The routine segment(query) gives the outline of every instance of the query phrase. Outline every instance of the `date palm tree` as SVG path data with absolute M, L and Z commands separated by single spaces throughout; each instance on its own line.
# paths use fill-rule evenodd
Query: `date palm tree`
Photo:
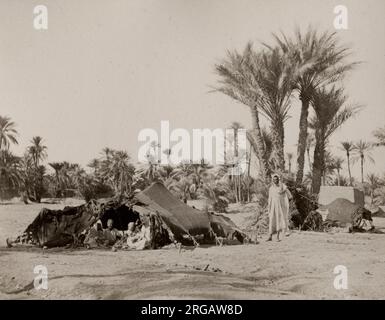
M 306 150 L 309 169 L 311 172 L 312 168 L 312 163 L 311 159 L 310 154 L 311 149 L 313 148 L 315 143 L 315 139 L 314 132 L 312 131 L 308 134 L 306 142 Z
M 334 157 L 330 151 L 326 151 L 325 154 L 324 163 L 325 161 L 324 168 L 324 169 L 322 173 L 323 175 L 322 180 L 323 178 L 323 185 L 331 185 L 333 182 L 332 174 L 333 175 L 335 170 L 336 170 L 335 158 Z
M 290 62 L 293 67 L 292 78 L 292 85 L 294 90 L 298 91 L 300 100 L 302 104 L 299 125 L 299 134 L 297 148 L 297 168 L 296 183 L 302 183 L 303 178 L 306 147 L 306 142 L 308 134 L 308 120 L 309 108 L 314 91 L 324 86 L 335 82 L 339 80 L 350 70 L 357 64 L 355 63 L 347 63 L 346 59 L 350 54 L 348 46 L 339 46 L 336 32 L 328 32 L 318 33 L 317 30 L 309 26 L 307 30 L 303 33 L 297 28 L 293 39 L 289 38 L 284 34 L 280 36 L 273 34 L 277 44 Z
M 20 163 L 22 176 L 21 174 L 22 186 L 21 190 L 23 193 L 23 197 L 32 201 L 40 203 L 43 195 L 46 189 L 46 185 L 45 181 L 46 177 L 46 170 L 45 166 L 41 165 L 36 165 L 35 159 L 33 157 L 28 148 L 24 155 L 21 159 Z M 27 203 L 26 199 L 24 203 Z
M 333 87 L 329 90 L 324 88 L 315 90 L 313 94 L 311 102 L 314 110 L 314 115 L 309 122 L 309 127 L 315 131 L 315 144 L 313 162 L 313 174 L 312 189 L 314 193 L 319 193 L 323 174 L 325 170 L 325 155 L 326 149 L 330 136 L 348 120 L 358 112 L 358 106 L 345 106 L 347 98 L 342 89 L 337 89 Z
M 55 162 L 51 163 L 47 163 L 54 169 L 55 172 L 56 184 L 55 188 L 56 196 L 59 197 L 63 196 L 63 184 L 64 186 L 63 180 L 63 176 L 61 173 L 62 169 L 64 168 L 65 164 L 64 162 Z
M 291 107 L 290 100 L 292 91 L 291 84 L 291 67 L 281 54 L 279 48 L 274 48 L 269 51 L 258 54 L 251 52 L 253 60 L 257 62 L 253 66 L 255 70 L 251 70 L 253 74 L 256 72 L 258 84 L 262 93 L 260 104 L 258 106 L 261 112 L 270 122 L 270 130 L 273 143 L 273 157 L 275 164 L 273 170 L 285 171 L 284 134 L 284 124 L 289 117 L 289 112 Z
M 350 164 L 350 157 L 352 152 L 354 148 L 354 146 L 353 142 L 349 141 L 344 141 L 342 142 L 341 143 L 341 149 L 345 151 L 346 153 L 347 161 L 347 165 L 349 177 L 349 184 L 351 187 L 353 183 L 352 178 Z
M 18 144 L 17 138 L 17 132 L 15 128 L 15 123 L 8 117 L 6 117 L 0 116 L 0 150 L 8 150 L 10 146 L 11 143 L 16 144 Z
M 286 155 L 288 162 L 288 172 L 290 175 L 291 171 L 292 161 L 293 157 L 293 153 L 286 153 Z
M 260 162 L 261 170 L 265 179 L 269 176 L 271 170 L 266 154 L 260 124 L 259 115 L 262 114 L 270 121 L 272 137 L 274 141 L 274 152 L 277 165 L 283 172 L 284 168 L 284 123 L 288 117 L 288 113 L 290 106 L 290 100 L 291 93 L 289 77 L 290 72 L 286 70 L 288 65 L 284 60 L 278 49 L 275 50 L 256 52 L 253 49 L 252 43 L 248 43 L 242 54 L 236 51 L 228 52 L 226 59 L 223 60 L 221 64 L 216 65 L 216 72 L 220 77 L 219 86 L 214 89 L 227 95 L 250 108 L 252 119 L 252 129 L 249 135 L 249 141 L 257 155 Z
M 113 189 L 116 196 L 121 196 L 125 195 L 130 194 L 132 190 L 133 177 L 135 173 L 135 168 L 130 162 L 130 158 L 128 154 L 124 151 L 113 151 L 109 162 L 104 162 L 101 167 L 101 171 L 100 173 L 106 182 Z
M 244 62 L 242 54 L 235 51 L 231 52 L 229 51 L 226 58 L 219 64 L 215 65 L 215 70 L 220 78 L 218 87 L 214 88 L 215 91 L 223 93 L 238 102 L 248 107 L 250 111 L 252 120 L 252 128 L 248 133 L 249 141 L 253 148 L 259 160 L 260 167 L 263 178 L 267 179 L 270 173 L 269 170 L 268 162 L 265 155 L 265 150 L 262 138 L 259 115 L 260 116 L 257 106 L 260 99 L 260 91 L 255 87 L 249 87 L 244 84 L 248 82 L 248 68 Z M 245 55 L 249 49 L 250 48 L 245 48 Z
M 359 161 L 360 161 L 361 173 L 361 183 L 364 183 L 364 163 L 368 161 L 372 163 L 376 162 L 375 161 L 372 156 L 371 151 L 373 148 L 373 144 L 363 140 L 359 140 L 358 142 L 354 144 L 353 150 L 354 156 L 352 159 L 354 162 Z
M 21 181 L 20 162 L 20 158 L 14 155 L 8 150 L 0 150 L 0 200 L 6 197 L 3 195 L 9 195 L 8 191 L 11 190 L 15 191 L 19 188 Z
M 342 165 L 344 162 L 344 160 L 343 159 L 339 157 L 335 157 L 334 159 L 334 163 L 335 169 L 337 172 L 337 185 L 340 186 L 341 184 L 341 176 L 340 174 L 342 169 Z
M 32 138 L 31 142 L 31 146 L 28 147 L 28 152 L 30 155 L 32 159 L 35 166 L 35 167 L 39 167 L 40 161 L 43 161 L 47 156 L 47 151 L 46 153 L 47 148 L 43 143 L 43 138 L 39 136 L 36 136 Z
M 229 127 L 234 130 L 233 131 L 234 137 L 233 135 L 234 141 L 234 155 L 235 161 L 238 161 L 239 154 L 238 133 L 239 129 L 241 129 L 244 127 L 238 122 L 232 122 L 231 126 Z M 230 176 L 233 183 L 233 187 L 234 193 L 236 197 L 236 202 L 239 202 L 241 197 L 241 178 L 238 174 Z M 234 163 L 235 166 L 238 163 Z

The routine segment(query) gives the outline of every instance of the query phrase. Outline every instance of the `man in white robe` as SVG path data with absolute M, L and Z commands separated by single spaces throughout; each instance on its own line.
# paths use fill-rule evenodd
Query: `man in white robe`
M 277 240 L 280 241 L 280 233 L 288 233 L 288 226 L 289 202 L 292 198 L 292 196 L 286 185 L 282 183 L 278 174 L 274 174 L 272 177 L 272 184 L 269 190 L 268 208 L 269 216 L 269 235 L 267 241 L 272 241 L 272 235 L 276 233 L 277 235 Z

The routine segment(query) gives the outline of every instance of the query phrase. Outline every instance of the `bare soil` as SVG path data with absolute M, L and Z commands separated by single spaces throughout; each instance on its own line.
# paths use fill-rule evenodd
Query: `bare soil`
M 294 232 L 282 241 L 265 242 L 265 237 L 261 239 L 259 244 L 239 245 L 234 246 L 185 248 L 180 252 L 175 248 L 141 251 L 122 251 L 73 249 L 5 248 L 5 238 L 19 234 L 32 221 L 42 207 L 62 208 L 66 205 L 78 204 L 74 199 L 56 204 L 34 204 L 26 205 L 18 203 L 0 204 L 0 299 L 7 299 L 385 299 L 385 234 L 351 234 L 340 232 L 333 233 Z M 48 270 L 48 290 L 35 290 L 33 284 L 34 275 L 33 270 L 36 265 L 45 265 Z M 345 265 L 348 271 L 348 290 L 336 290 L 333 285 L 335 275 L 333 271 L 336 265 Z M 229 216 L 241 226 L 244 214 L 232 212 Z M 374 218 L 376 227 L 385 228 L 385 218 Z

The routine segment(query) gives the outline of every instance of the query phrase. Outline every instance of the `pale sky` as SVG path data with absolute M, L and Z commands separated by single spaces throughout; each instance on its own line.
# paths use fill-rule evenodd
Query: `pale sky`
M 272 43 L 271 33 L 281 31 L 290 34 L 296 25 L 304 27 L 311 24 L 322 30 L 333 30 L 334 7 L 342 3 L 348 7 L 348 30 L 338 31 L 342 43 L 350 44 L 354 52 L 353 59 L 365 62 L 347 77 L 346 88 L 351 100 L 366 106 L 359 116 L 345 124 L 331 139 L 331 145 L 336 146 L 343 140 L 372 140 L 372 130 L 385 124 L 385 18 L 385 0 L 354 1 L 214 0 L 138 0 L 28 1 L 0 0 L 0 115 L 11 117 L 17 124 L 20 145 L 11 149 L 20 155 L 34 135 L 41 135 L 48 147 L 49 161 L 70 161 L 85 165 L 106 146 L 127 150 L 135 161 L 139 145 L 138 134 L 142 128 L 160 129 L 160 120 L 169 120 L 172 128 L 224 128 L 234 121 L 238 121 L 248 128 L 251 124 L 249 112 L 247 108 L 218 93 L 209 93 L 210 85 L 215 85 L 217 77 L 214 73 L 214 64 L 224 57 L 227 49 L 243 49 L 248 40 L 254 41 L 257 49 L 261 41 Z M 286 124 L 286 151 L 295 151 L 298 134 L 299 104 L 294 100 L 290 119 Z M 33 7 L 42 3 L 48 7 L 48 30 L 38 31 L 33 28 Z M 377 164 L 367 166 L 367 172 L 384 172 L 385 147 L 372 152 Z M 359 176 L 359 164 L 353 166 L 353 175 Z M 333 151 L 343 157 L 343 152 L 334 147 Z

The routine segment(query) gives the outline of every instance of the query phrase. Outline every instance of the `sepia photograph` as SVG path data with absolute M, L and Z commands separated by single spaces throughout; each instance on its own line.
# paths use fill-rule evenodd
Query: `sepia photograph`
M 152 316 L 210 315 L 245 316 L 245 300 L 385 300 L 385 0 L 111 0 L 36 0 L 28 1 L 0 0 L 0 300 L 57 300 L 222 301 L 216 304 L 185 304 L 183 309 L 171 305 L 146 303 L 137 310 L 137 318 Z

